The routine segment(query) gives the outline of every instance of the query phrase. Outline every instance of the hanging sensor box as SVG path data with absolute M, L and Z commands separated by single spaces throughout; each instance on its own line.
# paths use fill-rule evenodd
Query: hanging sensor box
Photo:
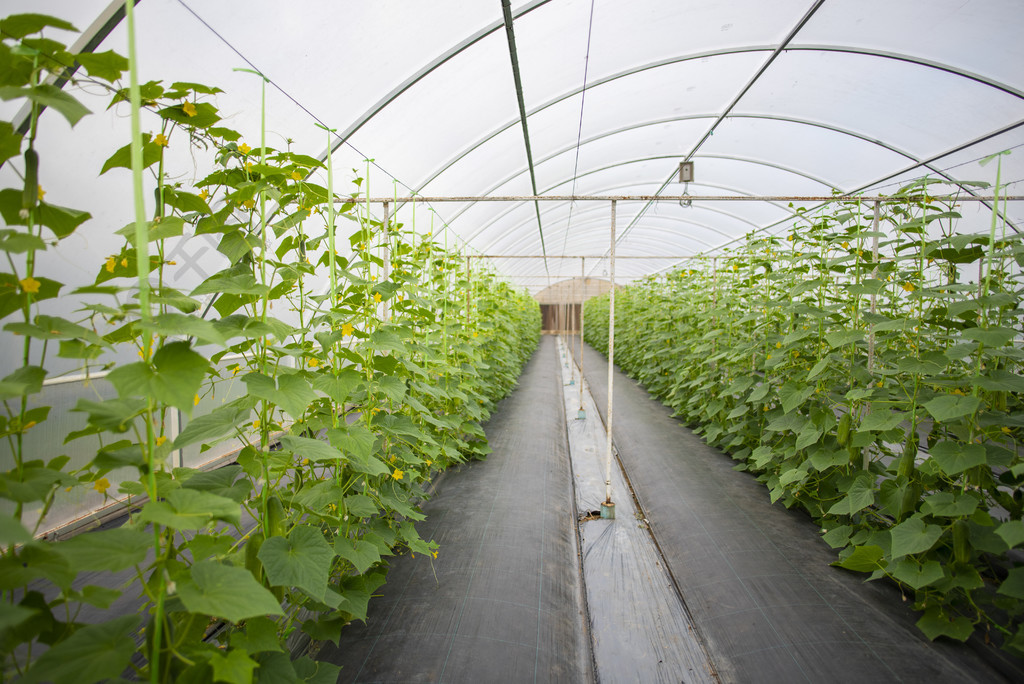
M 679 182 L 682 183 L 694 182 L 694 162 L 690 161 L 685 162 L 681 162 L 679 168 Z

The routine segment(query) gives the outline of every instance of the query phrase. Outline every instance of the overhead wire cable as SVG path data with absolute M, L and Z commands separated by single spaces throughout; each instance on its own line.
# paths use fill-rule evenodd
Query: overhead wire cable
M 826 0 L 816 0 L 789 32 L 786 36 L 774 49 L 771 54 L 711 125 L 701 138 L 683 159 L 683 162 L 690 161 L 703 145 L 714 133 L 717 127 L 724 121 L 739 102 L 760 79 L 776 59 L 788 46 Z M 616 240 L 617 243 L 622 241 L 642 218 L 655 202 L 649 200 L 620 233 Z M 659 196 L 671 182 L 678 172 L 674 168 L 655 194 Z
M 591 0 L 590 7 L 584 65 L 583 84 L 581 91 L 581 99 L 577 138 L 575 146 L 575 153 L 572 186 L 570 194 L 575 196 L 578 177 L 579 156 L 582 138 L 582 132 L 585 103 L 588 82 L 589 64 L 595 1 Z M 564 255 L 567 247 L 567 242 L 572 223 L 572 214 L 575 203 L 571 201 L 568 215 L 561 253 Z
M 415 190 L 344 138 L 319 117 L 282 87 L 281 85 L 271 78 L 240 50 L 228 40 L 183 0 L 176 0 L 181 6 L 247 65 L 262 76 L 269 84 L 299 109 L 339 140 L 338 146 L 344 145 L 350 148 L 364 159 L 371 165 L 379 170 L 396 183 L 409 190 L 410 194 L 415 194 Z M 447 232 L 452 232 L 455 238 L 468 247 L 468 243 L 450 228 L 447 221 L 442 218 L 442 224 Z

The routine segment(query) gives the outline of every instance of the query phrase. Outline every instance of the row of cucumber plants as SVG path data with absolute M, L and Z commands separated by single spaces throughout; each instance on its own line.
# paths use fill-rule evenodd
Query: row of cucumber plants
M 905 187 L 878 208 L 855 201 L 838 201 L 811 215 L 803 211 L 787 236 L 750 235 L 743 245 L 715 259 L 696 260 L 672 272 L 621 289 L 616 296 L 616 362 L 696 429 L 708 443 L 724 450 L 768 487 L 772 501 L 803 508 L 820 524 L 825 541 L 840 552 L 837 566 L 895 580 L 922 613 L 917 625 L 928 636 L 966 640 L 975 630 L 1019 655 L 1024 653 L 1024 565 L 1019 551 L 1024 540 L 1024 466 L 1018 442 L 1024 434 L 1024 390 L 1022 336 L 1024 243 L 993 216 L 989 234 L 959 234 L 957 204 L 927 195 L 934 185 L 927 179 Z M 585 327 L 589 344 L 607 350 L 608 296 L 587 302 Z
M 29 104 L 31 115 L 27 131 L 0 120 L 0 162 L 14 168 L 24 183 L 0 191 L 0 245 L 8 265 L 0 275 L 0 340 L 20 358 L 19 367 L 0 382 L 0 549 L 0 656 L 5 680 L 88 682 L 119 678 L 128 672 L 151 681 L 335 681 L 336 668 L 289 654 L 286 644 L 303 634 L 314 640 L 337 639 L 345 623 L 366 617 L 367 601 L 383 580 L 387 556 L 407 552 L 437 556 L 437 544 L 421 538 L 414 527 L 425 485 L 438 470 L 488 453 L 482 423 L 512 385 L 539 338 L 539 309 L 533 299 L 484 271 L 470 272 L 463 257 L 423 231 L 377 219 L 356 195 L 370 192 L 363 178 L 350 197 L 335 192 L 331 162 L 251 141 L 223 124 L 216 105 L 218 89 L 191 82 L 134 84 L 134 61 L 113 52 L 73 54 L 45 30 L 75 30 L 62 19 L 33 14 L 0 20 L 0 98 Z M 75 95 L 77 88 L 108 91 L 111 105 L 152 129 L 110 155 L 103 167 L 80 173 L 119 173 L 135 179 L 137 222 L 125 230 L 123 248 L 95 264 L 95 282 L 74 289 L 40 267 L 40 253 L 55 249 L 91 218 L 87 212 L 59 205 L 61 189 L 39 186 L 39 167 L 67 164 L 76 156 L 39 158 L 39 117 L 63 117 L 72 128 L 89 111 Z M 87 426 L 65 436 L 65 455 L 31 453 L 24 437 L 57 424 L 40 397 L 55 357 L 72 361 L 110 391 L 77 402 Z M 77 487 L 130 501 L 128 523 L 55 542 L 41 538 L 53 503 Z M 187 292 L 171 287 L 172 245 L 214 235 L 225 266 Z M 241 446 L 230 465 L 209 470 L 169 466 L 174 451 L 233 440 Z M 172 169 L 167 151 L 175 146 L 215 158 L 212 170 Z M 55 316 L 49 306 L 70 295 L 83 303 L 73 317 Z M 194 407 L 214 396 L 216 409 L 193 417 Z M 69 454 L 86 454 L 85 465 L 71 468 Z M 173 429 L 176 411 L 189 417 L 180 431 Z M 63 89 L 53 86 L 53 77 L 70 80 Z M 167 180 L 196 175 L 192 184 Z M 141 174 L 150 176 L 143 198 Z

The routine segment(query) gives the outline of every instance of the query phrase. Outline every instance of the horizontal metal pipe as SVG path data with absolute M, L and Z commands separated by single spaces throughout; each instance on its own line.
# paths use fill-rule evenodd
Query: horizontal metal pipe
M 546 255 L 526 255 L 522 254 L 516 255 L 488 254 L 482 255 L 468 255 L 467 258 L 490 259 L 588 259 L 602 259 L 607 257 L 601 255 Z M 616 255 L 616 260 L 629 259 L 681 259 L 712 258 L 707 256 L 697 255 L 678 255 L 674 256 L 658 255 L 647 256 L 637 255 Z
M 923 200 L 932 200 L 958 202 L 995 201 L 1017 201 L 1024 200 L 1024 195 L 1011 195 L 998 197 L 988 196 L 913 195 L 909 196 L 852 196 L 838 195 L 816 196 L 767 196 L 675 195 L 531 195 L 529 196 L 420 196 L 396 198 L 392 197 L 345 197 L 343 201 L 354 204 L 395 202 L 402 203 L 415 201 L 420 203 L 461 202 L 515 202 L 548 201 L 710 201 L 807 202 L 845 202 L 850 201 L 900 203 L 915 202 Z

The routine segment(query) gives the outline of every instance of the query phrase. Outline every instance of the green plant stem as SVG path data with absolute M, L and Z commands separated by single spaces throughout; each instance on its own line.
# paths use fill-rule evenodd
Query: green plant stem
M 127 27 L 131 115 L 131 141 L 130 148 L 134 195 L 136 256 L 139 297 L 140 319 L 144 333 L 143 344 L 143 361 L 148 364 L 152 355 L 151 338 L 147 328 L 151 318 L 149 280 L 148 229 L 145 216 L 143 180 L 143 163 L 140 116 L 142 107 L 138 78 L 138 65 L 135 42 L 134 0 L 127 0 L 125 4 Z M 149 665 L 150 679 L 154 684 L 159 681 L 164 600 L 166 591 L 162 566 L 158 566 L 153 570 L 156 574 L 155 609 L 152 624 L 155 631 Z M 145 459 L 147 470 L 147 489 L 151 502 L 157 498 L 155 450 L 155 438 L 152 420 L 154 405 L 153 398 L 147 398 L 147 406 L 144 413 L 146 436 Z M 159 557 L 161 547 L 161 534 L 159 525 L 153 524 L 154 550 Z

